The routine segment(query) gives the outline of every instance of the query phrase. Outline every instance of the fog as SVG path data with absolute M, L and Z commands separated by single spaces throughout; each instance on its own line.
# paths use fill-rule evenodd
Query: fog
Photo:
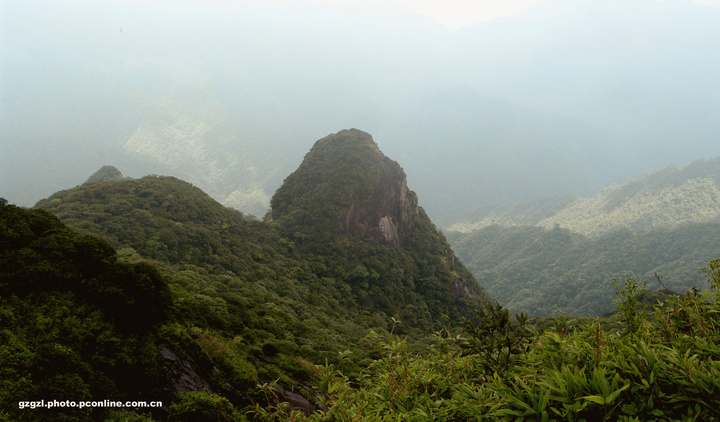
M 404 2 L 354 3 L 227 1 L 3 1 L 1 6 L 0 107 L 0 196 L 26 207 L 56 191 L 78 185 L 104 164 L 116 165 L 126 176 L 139 177 L 149 173 L 174 175 L 199 186 L 222 203 L 261 216 L 271 195 L 318 138 L 351 127 L 371 133 L 382 151 L 405 168 L 410 185 L 433 220 L 448 221 L 454 213 L 492 203 L 509 203 L 560 194 L 592 195 L 604 187 L 671 164 L 680 165 L 720 155 L 720 77 L 720 8 L 679 0 L 548 0 L 516 13 L 453 30 L 425 16 L 432 12 Z

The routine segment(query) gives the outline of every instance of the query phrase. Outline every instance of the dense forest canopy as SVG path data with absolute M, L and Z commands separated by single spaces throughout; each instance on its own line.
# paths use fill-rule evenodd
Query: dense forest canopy
M 142 262 L 136 252 L 125 250 L 120 259 L 108 243 L 92 236 L 75 234 L 48 212 L 15 207 L 3 201 L 0 207 L 2 253 L 1 262 L 3 387 L 0 393 L 2 420 L 104 420 L 108 421 L 199 420 L 319 420 L 336 419 L 387 420 L 514 420 L 519 417 L 541 420 L 717 420 L 720 371 L 717 367 L 719 262 L 713 261 L 705 270 L 712 290 L 689 292 L 683 296 L 654 296 L 665 301 L 648 321 L 649 306 L 642 287 L 631 278 L 615 287 L 619 312 L 610 319 L 581 321 L 564 315 L 548 324 L 536 321 L 530 326 L 525 316 L 512 317 L 498 304 L 478 308 L 477 318 L 466 318 L 462 334 L 452 327 L 438 330 L 430 348 L 418 348 L 417 336 L 397 337 L 401 321 L 343 311 L 347 293 L 313 302 L 310 296 L 298 296 L 300 284 L 279 278 L 276 283 L 257 281 L 251 285 L 240 277 L 213 267 L 156 260 L 154 267 Z M 91 400 L 99 396 L 139 397 L 163 398 L 166 407 L 152 414 L 140 409 L 17 409 L 17 398 L 60 397 L 73 400 Z M 338 284 L 322 286 L 330 293 Z M 325 364 L 312 365 L 324 357 Z
M 667 288 L 680 292 L 693 287 L 703 288 L 705 278 L 700 268 L 715 257 L 720 249 L 720 223 L 694 224 L 690 223 L 670 230 L 658 230 L 646 233 L 635 233 L 625 230 L 597 238 L 591 238 L 560 228 L 547 229 L 535 226 L 519 226 L 515 227 L 489 226 L 467 234 L 448 232 L 448 239 L 460 258 L 492 297 L 514 312 L 527 312 L 534 316 L 546 316 L 564 313 L 589 316 L 600 316 L 612 309 L 613 290 L 611 280 L 631 277 L 646 281 L 653 290 L 665 288 L 656 279 L 656 274 Z
M 342 362 L 347 369 L 357 371 L 379 357 L 374 336 L 405 335 L 419 351 L 431 340 L 432 332 L 446 326 L 456 327 L 489 299 L 472 275 L 464 268 L 406 186 L 403 169 L 383 155 L 369 135 L 359 131 L 345 131 L 320 140 L 281 193 L 290 205 L 262 221 L 221 205 L 193 185 L 172 177 L 150 176 L 139 179 L 124 178 L 106 167 L 81 186 L 54 194 L 31 211 L 4 204 L 5 214 L 30 219 L 41 216 L 54 224 L 52 231 L 44 227 L 29 233 L 27 242 L 43 244 L 34 238 L 59 230 L 76 244 L 96 247 L 98 258 L 77 246 L 61 246 L 84 258 L 59 254 L 52 247 L 41 252 L 94 269 L 97 278 L 70 283 L 68 289 L 77 289 L 111 319 L 121 334 L 132 324 L 121 318 L 141 318 L 143 323 L 131 328 L 142 333 L 143 371 L 154 371 L 152 382 L 132 385 L 145 395 L 154 395 L 177 407 L 164 410 L 171 413 L 195 401 L 214 403 L 221 398 L 233 409 L 265 401 L 254 386 L 274 382 L 288 390 L 283 397 L 293 397 L 291 391 L 303 392 L 302 405 L 311 410 L 320 405 L 312 397 L 312 383 L 317 381 L 315 364 Z M 145 280 L 144 270 L 165 289 L 156 293 L 143 284 L 114 285 L 118 266 Z M 23 257 L 24 249 L 18 245 L 19 253 L 7 251 L 4 281 L 35 267 Z M 305 172 L 316 175 L 317 187 L 292 181 Z M 18 306 L 33 307 L 32 297 L 17 296 Z M 12 418 L 30 419 L 33 414 L 12 409 Z M 116 414 L 87 412 L 73 417 L 90 418 Z M 177 396 L 188 391 L 205 391 L 209 396 Z M 355 212 L 351 226 L 342 226 L 349 211 Z M 12 240 L 20 230 L 13 226 L 4 232 Z M 20 383 L 26 368 L 12 366 Z M 78 362 L 97 372 L 84 354 Z M 127 395 L 130 387 L 122 383 L 116 390 Z M 351 173 L 344 170 L 347 162 L 358 163 Z M 164 411 L 153 412 L 151 418 L 166 418 Z M 36 341 L 32 330 L 22 341 Z M 83 292 L 84 286 L 95 286 L 99 291 Z M 92 266 L 98 260 L 114 267 Z M 322 157 L 324 148 L 334 152 Z M 342 182 L 353 179 L 354 186 Z M 162 307 L 152 304 L 162 299 Z M 123 373 L 143 373 L 129 369 Z
M 19 411 L 17 403 L 22 400 L 58 399 L 78 401 L 109 397 L 119 400 L 138 399 L 138 391 L 152 391 L 158 387 L 161 377 L 156 342 L 158 326 L 167 322 L 171 312 L 172 298 L 167 282 L 157 269 L 143 262 L 131 263 L 120 261 L 112 246 L 105 241 L 92 236 L 76 234 L 47 211 L 22 209 L 2 201 L 0 205 L 0 325 L 2 367 L 2 379 L 0 420 L 96 420 L 104 414 L 98 409 L 72 409 Z
M 125 252 L 177 264 L 193 264 L 215 274 L 231 273 L 248 281 L 265 280 L 270 284 L 282 276 L 306 286 L 311 281 L 332 280 L 353 291 L 350 308 L 370 310 L 405 320 L 403 329 L 419 329 L 427 334 L 440 323 L 440 314 L 446 314 L 456 321 L 472 313 L 472 309 L 488 300 L 487 295 L 455 256 L 445 240 L 418 205 L 416 195 L 407 189 L 404 172 L 397 164 L 383 155 L 369 134 L 354 129 L 331 135 L 318 141 L 295 173 L 288 177 L 273 199 L 274 208 L 271 221 L 260 222 L 222 206 L 197 188 L 174 178 L 151 176 L 136 180 L 90 183 L 56 194 L 36 205 L 54 213 L 73 228 L 103 237 Z M 396 232 L 397 237 L 387 241 L 385 230 Z M 318 285 L 315 293 L 326 290 Z

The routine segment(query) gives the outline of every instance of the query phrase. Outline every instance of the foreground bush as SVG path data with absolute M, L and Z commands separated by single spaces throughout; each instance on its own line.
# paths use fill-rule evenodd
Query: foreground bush
M 423 421 L 434 420 L 467 421 L 517 420 L 532 421 L 715 421 L 720 419 L 720 307 L 718 300 L 720 290 L 720 260 L 715 260 L 704 270 L 709 276 L 710 290 L 702 293 L 695 290 L 658 305 L 649 321 L 634 308 L 643 288 L 632 280 L 618 286 L 619 314 L 626 327 L 625 331 L 605 332 L 599 319 L 594 319 L 570 333 L 560 327 L 524 339 L 521 330 L 525 320 L 521 315 L 514 324 L 496 304 L 478 313 L 485 318 L 474 324 L 466 323 L 466 332 L 471 337 L 451 336 L 447 331 L 439 332 L 431 354 L 423 356 L 410 353 L 406 341 L 393 337 L 379 343 L 381 358 L 352 380 L 338 367 L 329 364 L 321 368 L 322 411 L 306 416 L 279 402 L 268 409 L 255 409 L 256 420 L 361 421 Z

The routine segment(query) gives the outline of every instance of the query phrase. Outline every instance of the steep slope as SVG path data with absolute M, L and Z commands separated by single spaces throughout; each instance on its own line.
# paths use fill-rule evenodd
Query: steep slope
M 203 272 L 216 276 L 227 274 L 247 282 L 262 282 L 267 289 L 280 296 L 291 296 L 294 303 L 313 303 L 313 312 L 326 315 L 329 307 L 341 306 L 343 310 L 340 326 L 361 314 L 368 317 L 363 325 L 385 327 L 391 316 L 403 322 L 400 331 L 417 336 L 427 335 L 443 324 L 441 314 L 447 315 L 454 321 L 471 316 L 475 308 L 490 298 L 456 258 L 446 241 L 430 221 L 407 186 L 404 173 L 398 164 L 384 156 L 368 134 L 351 129 L 324 138 L 316 143 L 296 172 L 289 176 L 273 198 L 272 220 L 269 224 L 244 217 L 241 213 L 225 208 L 196 187 L 175 178 L 154 176 L 115 182 L 92 183 L 57 193 L 36 205 L 54 213 L 74 229 L 102 237 L 117 247 L 122 256 L 139 256 L 177 265 L 192 265 Z
M 286 179 L 271 200 L 273 218 L 281 222 L 286 231 L 297 229 L 314 238 L 322 228 L 321 236 L 331 236 L 339 232 L 358 235 L 362 240 L 394 247 L 402 247 L 410 239 L 414 218 L 421 218 L 416 195 L 407 188 L 405 173 L 399 165 L 382 154 L 370 135 L 358 130 L 345 130 L 317 141 L 298 169 Z
M 255 396 L 257 382 L 278 382 L 285 388 L 299 388 L 315 378 L 313 364 L 338 363 L 338 352 L 349 350 L 353 353 L 347 357 L 348 371 L 369 364 L 377 350 L 373 343 L 363 338 L 372 330 L 384 336 L 392 323 L 389 315 L 371 308 L 362 308 L 344 279 L 318 273 L 319 264 L 296 252 L 291 242 L 281 237 L 274 226 L 243 216 L 240 212 L 226 208 L 192 185 L 172 177 L 148 176 L 143 178 L 85 184 L 53 195 L 36 205 L 54 213 L 71 228 L 83 234 L 93 233 L 114 245 L 121 260 L 134 263 L 147 258 L 158 268 L 167 281 L 173 296 L 171 319 L 161 330 L 163 334 L 160 343 L 164 375 L 170 385 L 154 396 L 169 397 L 188 390 L 203 390 L 224 396 L 237 406 L 246 406 L 263 399 Z M 331 264 L 326 273 L 345 273 Z M 419 328 L 414 328 L 415 341 L 423 336 Z M 313 406 L 305 400 L 307 409 Z
M 165 277 L 172 293 L 171 319 L 161 329 L 159 345 L 165 383 L 163 390 L 153 393 L 157 397 L 175 397 L 179 392 L 203 390 L 224 396 L 237 406 L 246 406 L 263 399 L 255 396 L 258 382 L 276 382 L 288 389 L 314 379 L 313 363 L 336 362 L 340 351 L 352 350 L 348 363 L 350 369 L 369 363 L 374 347 L 362 338 L 372 329 L 384 335 L 390 322 L 387 315 L 369 311 L 361 315 L 348 287 L 342 282 L 315 276 L 310 262 L 297 255 L 272 226 L 244 216 L 240 212 L 226 208 L 192 185 L 172 177 L 148 176 L 143 178 L 85 184 L 53 195 L 36 206 L 53 212 L 72 229 L 84 234 L 93 233 L 115 245 L 121 261 L 134 262 L 149 259 Z
M 355 129 L 342 131 L 318 140 L 295 172 L 288 177 L 271 200 L 272 216 L 283 234 L 289 237 L 307 253 L 323 255 L 336 265 L 343 265 L 358 278 L 351 280 L 351 285 L 363 304 L 381 307 L 385 311 L 400 308 L 407 319 L 436 321 L 441 312 L 455 318 L 471 315 L 473 309 L 489 299 L 471 275 L 456 258 L 442 234 L 438 232 L 418 203 L 417 195 L 408 189 L 404 171 L 397 163 L 384 156 L 370 135 Z M 362 266 L 355 266 L 348 256 L 358 257 Z M 388 265 L 395 267 L 388 272 Z
M 645 232 L 657 229 L 672 229 L 687 223 L 704 223 L 718 221 L 720 217 L 720 157 L 708 160 L 697 160 L 684 168 L 670 166 L 658 171 L 646 174 L 621 185 L 611 185 L 595 196 L 587 198 L 580 198 L 569 196 L 544 198 L 524 203 L 479 208 L 456 217 L 448 225 L 449 231 L 467 232 L 496 224 L 503 226 L 535 225 L 547 228 L 557 226 L 588 236 L 594 237 L 620 230 L 629 230 L 635 232 Z
M 274 198 L 272 218 L 266 223 L 224 207 L 195 186 L 175 178 L 157 176 L 82 184 L 38 202 L 37 207 L 53 212 L 67 225 L 82 234 L 95 234 L 115 246 L 120 261 L 134 263 L 149 258 L 167 281 L 173 300 L 170 319 L 159 331 L 158 350 L 164 373 L 163 391 L 157 393 L 159 397 L 174 397 L 179 391 L 202 390 L 222 395 L 239 407 L 263 400 L 254 390 L 258 382 L 276 382 L 286 389 L 299 389 L 316 379 L 313 364 L 340 363 L 338 351 L 352 351 L 342 359 L 347 371 L 353 372 L 378 358 L 378 346 L 367 334 L 403 334 L 414 344 L 424 341 L 441 327 L 458 326 L 462 317 L 472 317 L 476 308 L 490 299 L 454 255 L 441 233 L 437 231 L 407 187 L 404 173 L 398 164 L 383 155 L 368 133 L 350 129 L 318 141 L 296 172 L 289 176 Z M 295 395 L 292 400 L 300 400 L 304 409 L 310 410 L 317 404 Z M 281 393 L 287 400 L 293 392 Z
M 112 397 L 116 400 L 142 400 L 152 396 L 157 400 L 167 399 L 157 393 L 157 387 L 164 382 L 158 370 L 162 361 L 157 355 L 157 327 L 168 320 L 172 299 L 167 283 L 155 268 L 145 263 L 128 263 L 120 261 L 112 247 L 101 239 L 76 234 L 47 211 L 23 209 L 6 203 L 5 199 L 0 199 L 0 327 L 0 353 L 3 363 L 0 373 L 0 403 L 2 419 L 17 421 L 83 421 L 104 420 L 110 409 L 67 407 L 50 409 L 18 407 L 18 396 L 34 400 L 54 398 L 77 401 L 95 400 L 99 397 Z

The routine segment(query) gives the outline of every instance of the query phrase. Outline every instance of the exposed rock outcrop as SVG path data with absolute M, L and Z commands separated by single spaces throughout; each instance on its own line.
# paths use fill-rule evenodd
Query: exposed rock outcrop
M 454 282 L 450 285 L 450 290 L 454 301 L 458 301 L 457 300 L 462 297 L 472 297 L 469 287 L 467 283 L 464 279 L 459 279 Z
M 340 221 L 340 229 L 348 233 L 361 232 L 366 240 L 383 243 L 389 246 L 400 247 L 403 243 L 412 227 L 412 215 L 418 215 L 418 204 L 416 195 L 408 189 L 404 170 L 394 161 L 383 157 L 377 162 L 380 173 L 379 181 L 375 186 L 369 202 L 365 203 L 358 201 L 350 204 L 345 218 Z
M 301 217 L 304 222 L 315 217 L 309 213 L 331 218 L 320 223 L 331 223 L 343 233 L 359 234 L 363 240 L 401 248 L 406 241 L 413 226 L 413 217 L 419 215 L 417 196 L 408 189 L 405 173 L 398 163 L 384 156 L 370 135 L 359 130 L 351 129 L 332 134 L 316 142 L 297 171 L 288 177 L 271 201 L 273 217 Z M 317 208 L 324 208 L 321 213 Z
M 308 252 L 314 257 L 323 254 L 337 256 L 331 261 L 347 263 L 344 270 L 330 275 L 323 271 L 320 276 L 331 277 L 348 282 L 360 301 L 389 315 L 414 314 L 420 309 L 434 315 L 445 314 L 458 320 L 473 314 L 474 310 L 490 299 L 455 256 L 445 239 L 418 204 L 418 198 L 408 187 L 405 173 L 398 163 L 385 156 L 369 134 L 350 128 L 317 140 L 297 170 L 287 177 L 271 200 L 272 218 L 282 235 L 292 240 L 299 250 Z M 353 254 L 361 261 L 351 262 Z M 409 303 L 415 303 L 413 310 L 408 310 Z
M 179 393 L 204 390 L 211 393 L 213 392 L 208 382 L 196 371 L 194 362 L 188 357 L 181 359 L 166 345 L 160 345 L 158 348 L 159 353 L 166 363 L 166 371 L 169 382 L 167 396 L 174 397 Z

